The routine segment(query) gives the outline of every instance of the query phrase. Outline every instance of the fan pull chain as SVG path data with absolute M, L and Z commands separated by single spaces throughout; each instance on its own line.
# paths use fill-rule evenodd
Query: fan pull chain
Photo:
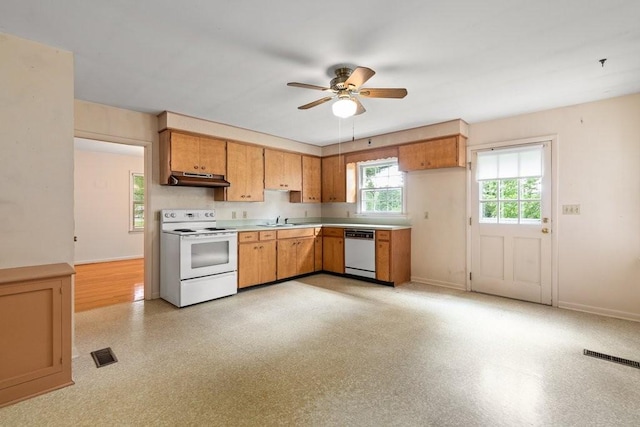
M 352 142 L 356 141 L 355 140 L 355 117 L 353 117 L 352 120 Z
M 343 167 L 341 154 L 342 154 L 341 148 L 341 144 L 342 124 L 343 120 L 342 118 L 338 118 L 338 131 L 339 129 L 338 136 L 338 164 L 341 169 Z

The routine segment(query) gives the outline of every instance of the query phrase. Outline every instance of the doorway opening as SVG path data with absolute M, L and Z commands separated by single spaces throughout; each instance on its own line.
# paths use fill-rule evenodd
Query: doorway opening
M 74 138 L 74 174 L 75 266 L 76 270 L 74 300 L 75 312 L 83 311 L 124 302 L 131 302 L 144 299 L 144 262 L 145 178 L 145 147 L 79 138 Z

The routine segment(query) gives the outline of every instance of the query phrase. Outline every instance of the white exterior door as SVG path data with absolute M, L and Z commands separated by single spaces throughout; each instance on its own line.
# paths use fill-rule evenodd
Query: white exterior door
M 471 291 L 481 292 L 550 305 L 552 301 L 551 187 L 551 140 L 537 143 L 472 151 L 471 190 Z

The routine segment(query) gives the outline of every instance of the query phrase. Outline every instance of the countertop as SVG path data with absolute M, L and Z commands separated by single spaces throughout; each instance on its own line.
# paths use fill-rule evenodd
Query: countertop
M 276 226 L 250 225 L 233 227 L 239 232 L 246 232 L 276 230 L 282 230 L 300 228 L 331 227 L 338 228 L 372 229 L 373 230 L 391 230 L 410 229 L 412 226 L 404 225 L 385 225 L 353 223 L 297 223 L 297 224 Z

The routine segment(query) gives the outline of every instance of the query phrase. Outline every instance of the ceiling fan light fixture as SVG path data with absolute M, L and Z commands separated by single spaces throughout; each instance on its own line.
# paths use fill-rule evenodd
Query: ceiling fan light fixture
M 357 105 L 352 99 L 348 98 L 339 98 L 332 106 L 332 110 L 334 115 L 340 118 L 346 118 L 350 117 L 354 115 L 357 109 Z

